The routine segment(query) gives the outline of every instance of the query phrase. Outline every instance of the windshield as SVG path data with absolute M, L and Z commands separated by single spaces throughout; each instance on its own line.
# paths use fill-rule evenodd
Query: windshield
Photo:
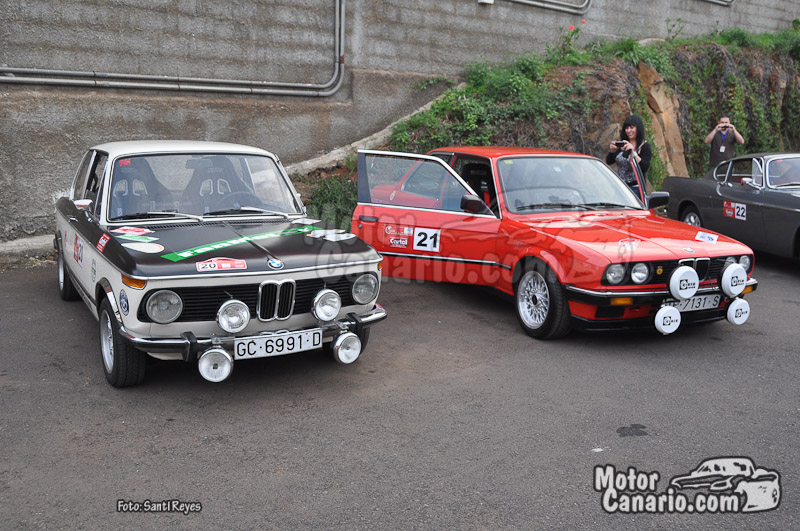
M 293 214 L 301 213 L 292 190 L 273 159 L 264 156 L 235 154 L 169 154 L 128 157 L 116 159 L 112 168 L 108 216 L 109 221 L 164 216 L 181 217 L 234 214 L 238 215 Z
M 572 157 L 529 157 L 503 158 L 498 163 L 499 175 L 506 207 L 511 213 L 530 214 L 558 211 L 634 209 L 642 209 L 641 203 L 629 188 L 617 176 L 610 168 L 597 159 Z
M 774 159 L 769 162 L 768 169 L 768 183 L 771 187 L 794 186 L 800 186 L 800 157 L 796 158 L 786 158 Z

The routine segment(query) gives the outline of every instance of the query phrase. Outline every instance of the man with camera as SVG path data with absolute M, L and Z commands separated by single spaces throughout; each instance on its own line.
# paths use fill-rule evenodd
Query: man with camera
M 744 140 L 742 136 L 731 122 L 729 116 L 723 114 L 716 125 L 704 139 L 704 143 L 711 144 L 710 151 L 710 169 L 716 167 L 719 163 L 734 157 L 736 144 L 744 144 Z

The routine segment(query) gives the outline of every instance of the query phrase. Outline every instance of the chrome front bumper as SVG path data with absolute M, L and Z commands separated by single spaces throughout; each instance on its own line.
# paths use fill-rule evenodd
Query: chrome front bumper
M 235 340 L 245 338 L 229 335 L 224 335 L 198 338 L 190 331 L 182 333 L 180 338 L 155 339 L 138 337 L 130 334 L 122 326 L 119 332 L 130 344 L 141 351 L 162 354 L 171 354 L 180 353 L 185 361 L 197 361 L 198 353 L 214 346 L 223 348 L 232 352 Z M 387 316 L 385 309 L 377 303 L 374 309 L 363 314 L 349 313 L 344 318 L 310 327 L 288 330 L 292 332 L 320 329 L 323 335 L 323 340 L 336 337 L 345 332 L 352 332 L 359 334 L 365 328 L 384 320 Z M 286 331 L 281 330 L 265 332 L 254 336 L 245 337 L 258 337 L 275 335 Z

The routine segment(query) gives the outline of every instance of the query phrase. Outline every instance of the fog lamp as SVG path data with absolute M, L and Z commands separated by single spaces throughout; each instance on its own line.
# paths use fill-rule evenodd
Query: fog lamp
M 200 373 L 203 378 L 211 382 L 220 382 L 224 380 L 231 374 L 233 367 L 233 359 L 230 354 L 223 349 L 219 348 L 212 348 L 205 351 L 200 357 L 198 363 L 198 368 Z
M 229 333 L 236 333 L 242 330 L 249 324 L 250 318 L 250 314 L 249 309 L 246 304 L 238 300 L 233 299 L 227 301 L 220 306 L 217 316 L 217 323 L 223 330 Z
M 317 319 L 321 321 L 330 321 L 336 318 L 341 308 L 341 300 L 338 293 L 330 289 L 322 289 L 315 297 L 312 304 L 312 312 Z
M 361 342 L 357 335 L 351 332 L 347 332 L 339 336 L 334 340 L 333 349 L 333 356 L 336 361 L 343 364 L 351 364 L 359 357 L 361 350 Z

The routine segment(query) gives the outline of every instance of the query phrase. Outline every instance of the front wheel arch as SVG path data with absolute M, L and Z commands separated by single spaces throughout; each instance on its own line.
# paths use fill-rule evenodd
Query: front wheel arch
M 686 202 L 681 205 L 679 210 L 678 221 L 686 223 L 684 220 L 689 213 L 694 213 L 697 219 L 697 226 L 702 226 L 702 217 L 700 213 L 699 209 L 694 203 L 690 202 Z

